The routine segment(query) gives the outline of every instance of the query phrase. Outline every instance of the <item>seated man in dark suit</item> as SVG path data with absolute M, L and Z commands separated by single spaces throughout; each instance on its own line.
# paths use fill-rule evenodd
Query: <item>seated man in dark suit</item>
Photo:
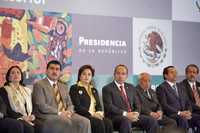
M 156 91 L 157 93 L 158 98 L 165 114 L 170 117 L 176 120 L 177 121 L 177 125 L 185 129 L 186 132 L 187 130 L 190 126 L 200 128 L 200 115 L 193 113 L 192 114 L 192 109 L 187 97 L 185 93 L 184 92 L 183 88 L 180 84 L 176 83 L 177 73 L 176 68 L 173 66 L 169 66 L 163 69 L 163 76 L 165 81 L 158 87 Z
M 114 129 L 116 129 L 121 133 L 131 133 L 131 130 L 132 126 L 138 126 L 148 131 L 146 132 L 148 133 L 157 133 L 157 131 L 159 127 L 157 121 L 151 117 L 142 115 L 140 115 L 140 105 L 138 102 L 138 98 L 136 93 L 136 89 L 130 84 L 125 82 L 128 76 L 128 68 L 124 65 L 120 65 L 115 66 L 114 75 L 114 81 L 107 85 L 103 87 L 103 99 L 105 116 L 111 119 L 113 123 Z
M 157 96 L 154 90 L 152 89 L 151 88 L 151 78 L 150 74 L 146 73 L 141 73 L 139 76 L 139 83 L 136 88 L 137 88 L 137 90 L 140 102 L 141 102 L 141 114 L 143 114 L 151 117 L 158 121 L 159 125 L 161 125 L 163 127 L 161 131 L 162 132 L 163 132 L 172 128 L 176 128 L 176 121 L 164 115 L 163 114 L 161 106 L 157 98 Z
M 198 73 L 199 75 L 199 70 L 198 66 L 194 64 L 191 64 L 187 66 L 185 70 L 186 78 L 187 79 L 184 79 L 181 83 L 184 88 L 185 91 L 188 97 L 193 109 L 193 113 L 195 113 L 200 114 L 200 89 L 199 91 L 200 87 L 200 82 L 197 81 Z
M 6 117 L 7 115 L 7 109 L 4 102 L 2 98 L 0 96 L 0 132 L 5 133 L 21 133 L 25 132 L 23 130 L 23 124 L 19 121 L 18 120 Z

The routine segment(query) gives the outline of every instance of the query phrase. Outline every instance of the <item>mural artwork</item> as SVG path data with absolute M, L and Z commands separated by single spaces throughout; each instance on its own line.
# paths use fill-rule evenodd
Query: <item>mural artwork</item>
M 48 61 L 53 60 L 59 60 L 62 64 L 63 72 L 61 78 L 64 82 L 68 80 L 71 74 L 72 56 L 72 19 L 71 14 L 67 13 L 46 12 L 40 11 L 28 10 L 18 9 L 4 8 L 0 8 L 0 86 L 2 86 L 5 81 L 5 75 L 9 67 L 13 65 L 17 65 L 21 67 L 23 71 L 26 84 L 31 84 L 37 80 L 45 77 L 46 65 Z

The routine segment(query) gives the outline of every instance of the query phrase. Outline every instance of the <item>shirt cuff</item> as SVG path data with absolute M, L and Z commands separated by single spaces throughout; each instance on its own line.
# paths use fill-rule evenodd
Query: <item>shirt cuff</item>
M 125 116 L 127 116 L 127 112 L 125 110 L 122 115 Z
M 181 112 L 179 110 L 177 114 L 180 115 Z
M 59 117 L 60 116 L 62 112 L 58 112 Z
M 23 120 L 21 117 L 19 118 L 16 119 L 18 120 Z
M 0 112 L 0 118 L 4 118 L 4 114 Z

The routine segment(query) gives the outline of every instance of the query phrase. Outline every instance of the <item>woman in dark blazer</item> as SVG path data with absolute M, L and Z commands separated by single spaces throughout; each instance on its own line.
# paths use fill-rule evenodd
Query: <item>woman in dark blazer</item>
M 17 120 L 16 119 L 10 118 L 7 117 L 6 106 L 2 98 L 0 96 L 0 132 L 5 133 L 23 133 L 23 124 L 19 123 L 21 122 Z
M 70 91 L 70 93 L 71 99 L 77 113 L 90 119 L 92 129 L 92 133 L 112 133 L 113 130 L 112 123 L 109 119 L 105 118 L 102 109 L 99 98 L 97 89 L 94 88 L 91 82 L 94 75 L 94 69 L 89 65 L 83 65 L 79 70 L 78 75 L 78 79 L 77 84 L 71 86 Z
M 23 74 L 21 70 L 18 66 L 11 66 L 6 74 L 6 82 L 2 88 L 0 88 L 0 96 L 2 99 L 6 107 L 5 106 L 4 114 L 6 114 L 6 117 L 14 119 L 21 123 L 23 129 L 23 133 L 34 133 L 34 123 L 35 117 L 32 113 L 32 106 L 31 93 L 32 93 L 31 89 L 28 88 L 24 86 L 23 81 Z

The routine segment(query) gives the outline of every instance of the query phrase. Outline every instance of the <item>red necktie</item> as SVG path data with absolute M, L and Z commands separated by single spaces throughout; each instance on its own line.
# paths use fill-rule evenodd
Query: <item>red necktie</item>
M 193 94 L 196 104 L 196 105 L 200 107 L 200 98 L 196 88 L 194 84 L 192 86 L 192 90 Z
M 124 85 L 120 85 L 120 89 L 121 95 L 123 98 L 123 99 L 128 107 L 128 112 L 131 112 L 131 109 L 129 101 L 127 95 L 125 94 L 125 90 L 123 86 Z

